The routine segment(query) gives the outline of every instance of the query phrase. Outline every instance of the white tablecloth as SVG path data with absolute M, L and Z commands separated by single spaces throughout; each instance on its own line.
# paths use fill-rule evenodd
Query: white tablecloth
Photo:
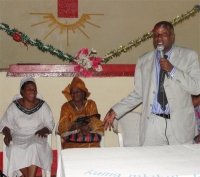
M 173 177 L 187 176 L 194 177 L 200 177 L 200 145 L 179 145 L 175 146 L 161 146 L 131 147 L 121 148 L 117 147 L 101 148 L 93 148 L 67 149 L 61 151 L 61 171 L 60 176 L 65 177 L 120 177 L 164 177 L 168 176 Z

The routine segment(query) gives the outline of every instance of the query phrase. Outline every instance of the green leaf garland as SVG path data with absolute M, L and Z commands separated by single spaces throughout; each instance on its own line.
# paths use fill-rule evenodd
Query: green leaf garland
M 45 52 L 49 52 L 51 55 L 56 56 L 60 59 L 64 61 L 73 62 L 77 59 L 69 54 L 65 53 L 64 53 L 61 51 L 57 49 L 56 49 L 51 45 L 45 45 L 38 39 L 33 40 L 31 39 L 25 34 L 21 32 L 20 32 L 16 29 L 10 29 L 8 25 L 4 23 L 0 23 L 0 30 L 4 30 L 8 35 L 12 36 L 15 41 L 25 43 L 23 44 L 27 46 L 27 44 L 28 44 L 32 46 L 36 46 L 40 51 Z M 115 57 L 119 57 L 122 53 L 126 53 L 126 52 L 131 50 L 133 48 L 131 47 L 136 47 L 140 45 L 143 41 L 144 42 L 149 39 L 152 38 L 152 34 L 151 32 L 147 32 L 149 33 L 145 33 L 142 37 L 139 37 L 135 40 L 130 41 L 127 45 L 122 45 L 116 50 L 112 50 L 105 55 L 102 60 L 102 63 L 106 63 Z M 189 11 L 185 14 L 180 15 L 182 16 L 178 16 L 170 22 L 174 26 L 188 19 L 193 16 L 198 12 L 200 11 L 200 5 L 195 5 L 192 10 Z

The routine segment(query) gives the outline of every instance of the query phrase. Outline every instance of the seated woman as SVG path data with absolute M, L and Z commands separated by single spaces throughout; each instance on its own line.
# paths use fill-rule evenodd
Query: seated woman
M 200 143 L 200 95 L 194 96 L 193 94 L 192 96 L 192 100 L 195 111 L 196 121 L 197 121 L 198 131 L 199 135 L 195 136 L 195 137 L 194 139 L 196 143 Z
M 20 85 L 20 94 L 16 95 L 3 116 L 0 123 L 0 131 L 5 135 L 4 140 L 5 145 L 6 143 L 6 154 L 9 161 L 8 168 L 8 176 L 11 177 L 13 176 L 34 177 L 36 176 L 37 167 L 39 167 L 49 171 L 51 170 L 52 158 L 52 150 L 47 141 L 47 137 L 49 133 L 53 130 L 54 126 L 54 121 L 52 113 L 50 108 L 45 101 L 42 100 L 40 95 L 37 93 L 37 89 L 36 84 L 34 79 L 30 77 L 22 78 Z
M 68 101 L 62 105 L 59 123 L 58 127 L 58 131 L 61 136 L 62 147 L 63 149 L 70 148 L 81 148 L 100 147 L 101 136 L 104 134 L 104 129 L 103 124 L 98 113 L 96 103 L 92 100 L 87 99 L 90 95 L 86 87 L 84 82 L 78 77 L 74 77 L 71 83 L 61 92 L 64 94 Z

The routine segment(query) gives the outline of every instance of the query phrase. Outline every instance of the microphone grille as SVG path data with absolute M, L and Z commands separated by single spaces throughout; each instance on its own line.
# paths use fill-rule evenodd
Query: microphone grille
M 163 51 L 164 50 L 164 46 L 162 45 L 158 45 L 157 48 L 158 51 Z

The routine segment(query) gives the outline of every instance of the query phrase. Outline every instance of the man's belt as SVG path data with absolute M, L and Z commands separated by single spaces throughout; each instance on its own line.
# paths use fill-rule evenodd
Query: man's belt
M 166 119 L 170 119 L 170 114 L 155 114 L 158 116 L 162 117 Z

